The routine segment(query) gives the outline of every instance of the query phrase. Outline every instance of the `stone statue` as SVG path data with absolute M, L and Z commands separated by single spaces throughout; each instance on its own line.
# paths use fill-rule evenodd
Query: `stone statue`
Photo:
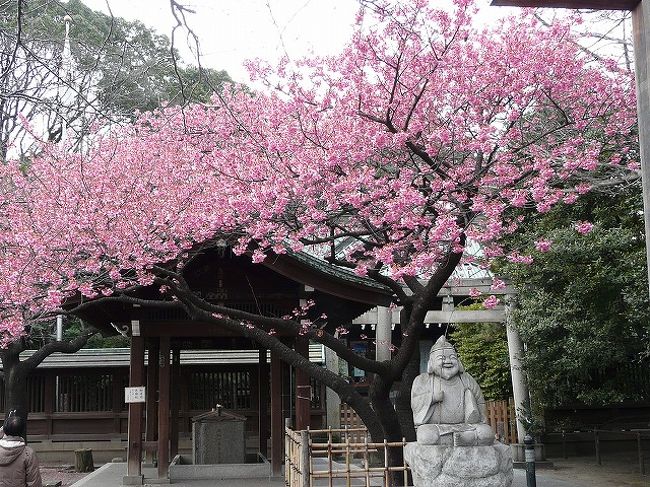
M 417 377 L 412 386 L 411 401 L 417 441 L 405 444 L 404 457 L 411 469 L 415 487 L 510 487 L 513 479 L 512 456 L 509 447 L 497 441 L 491 428 L 487 423 L 485 403 L 481 390 L 474 378 L 466 372 L 453 346 L 442 336 L 431 349 L 426 372 Z
M 452 345 L 442 335 L 431 349 L 426 373 L 420 374 L 414 381 L 411 393 L 411 402 L 415 427 L 417 432 L 417 442 L 421 444 L 434 445 L 438 444 L 463 446 L 480 445 L 491 445 L 494 441 L 495 436 L 491 428 L 487 423 L 487 418 L 484 398 L 479 386 L 473 377 L 466 373 Z

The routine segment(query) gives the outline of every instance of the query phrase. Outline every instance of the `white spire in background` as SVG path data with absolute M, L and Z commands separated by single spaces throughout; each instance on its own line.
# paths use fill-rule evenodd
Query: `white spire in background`
M 70 15 L 66 15 L 63 19 L 65 23 L 65 34 L 64 45 L 62 53 L 62 62 L 59 77 L 58 97 L 60 114 L 62 120 L 61 135 L 60 143 L 64 144 L 67 139 L 68 125 L 70 107 L 74 101 L 75 97 L 73 86 L 74 60 L 71 51 L 69 35 L 72 18 Z
M 57 93 L 59 114 L 58 115 L 61 119 L 61 135 L 60 144 L 66 144 L 67 136 L 70 107 L 74 100 L 75 95 L 72 84 L 74 65 L 74 60 L 71 51 L 69 35 L 72 18 L 69 14 L 64 17 L 65 27 L 65 34 L 64 45 L 62 53 L 62 62 L 59 77 Z M 58 315 L 56 322 L 56 341 L 63 341 L 63 315 Z M 58 376 L 56 386 L 58 398 Z

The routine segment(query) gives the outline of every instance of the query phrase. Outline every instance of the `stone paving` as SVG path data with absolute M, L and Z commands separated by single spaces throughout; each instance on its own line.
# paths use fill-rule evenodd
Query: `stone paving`
M 76 473 L 73 466 L 57 466 L 41 465 L 40 470 L 44 485 L 45 486 L 52 485 L 56 485 L 57 482 L 61 482 L 61 487 L 68 487 L 86 476 L 86 473 Z
M 126 463 L 112 463 L 104 466 L 75 483 L 70 487 L 121 487 L 122 479 L 126 472 Z M 173 482 L 174 487 L 279 487 L 284 485 L 283 479 L 225 479 L 223 480 L 198 480 Z M 554 477 L 558 472 L 552 471 L 537 470 L 537 487 L 591 487 L 592 483 L 588 481 L 578 481 L 574 479 L 561 479 Z M 516 469 L 512 487 L 526 487 L 525 471 Z M 155 469 L 144 469 L 145 478 L 155 478 Z M 333 484 L 337 486 L 342 486 L 346 485 L 345 479 Z M 144 484 L 151 487 L 161 485 L 153 482 Z M 622 484 L 610 484 L 614 487 L 620 487 Z M 640 482 L 646 481 L 639 477 Z M 366 485 L 361 483 L 351 485 Z

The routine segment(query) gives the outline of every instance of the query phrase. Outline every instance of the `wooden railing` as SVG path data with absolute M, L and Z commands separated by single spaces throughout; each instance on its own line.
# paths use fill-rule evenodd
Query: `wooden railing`
M 499 441 L 508 444 L 517 442 L 516 416 L 513 398 L 508 400 L 496 401 L 488 401 L 486 405 L 488 421 Z M 358 415 L 349 405 L 342 403 L 340 409 L 340 424 L 342 428 L 347 428 L 348 431 L 352 431 L 358 428 L 365 428 L 364 423 Z M 364 439 L 360 437 L 357 438 L 353 437 L 352 442 L 360 442 Z
M 294 431 L 288 425 L 285 429 L 285 483 L 287 487 L 306 487 L 323 486 L 332 487 L 335 483 L 339 486 L 342 479 L 346 486 L 369 486 L 388 487 L 395 484 L 395 479 L 400 478 L 404 485 L 408 485 L 409 468 L 403 460 L 401 465 L 390 465 L 391 450 L 399 450 L 399 457 L 403 459 L 403 451 L 406 441 L 394 442 L 371 442 L 366 428 L 349 428 Z M 351 438 L 363 438 L 363 441 L 353 440 Z

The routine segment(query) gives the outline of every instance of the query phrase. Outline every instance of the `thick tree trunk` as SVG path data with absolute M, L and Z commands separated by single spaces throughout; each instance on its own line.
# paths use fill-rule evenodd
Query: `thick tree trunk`
M 5 397 L 6 401 L 5 412 L 5 419 L 10 412 L 15 410 L 17 415 L 23 418 L 25 422 L 25 428 L 20 436 L 27 440 L 26 424 L 27 425 L 29 409 L 27 383 L 27 374 L 25 368 L 19 363 L 14 362 L 10 360 L 5 364 L 3 360 L 3 365 L 5 384 Z
M 396 411 L 390 399 L 390 393 L 393 382 L 385 379 L 381 376 L 375 375 L 371 384 L 369 394 L 373 408 L 376 412 L 385 432 L 385 438 L 390 442 L 397 442 L 402 441 L 403 435 Z M 388 455 L 389 466 L 393 467 L 403 465 L 403 452 L 401 448 L 389 448 Z M 403 484 L 403 476 L 399 473 L 391 476 L 391 485 L 400 486 Z
M 420 360 L 419 346 L 411 356 L 408 364 L 402 373 L 402 379 L 398 390 L 398 394 L 396 400 L 396 411 L 404 438 L 409 442 L 415 441 L 416 437 L 412 411 L 410 399 L 412 384 L 415 378 L 419 374 Z
M 94 472 L 94 464 L 92 452 L 92 449 L 78 449 L 74 451 L 75 455 L 75 472 L 81 473 Z

